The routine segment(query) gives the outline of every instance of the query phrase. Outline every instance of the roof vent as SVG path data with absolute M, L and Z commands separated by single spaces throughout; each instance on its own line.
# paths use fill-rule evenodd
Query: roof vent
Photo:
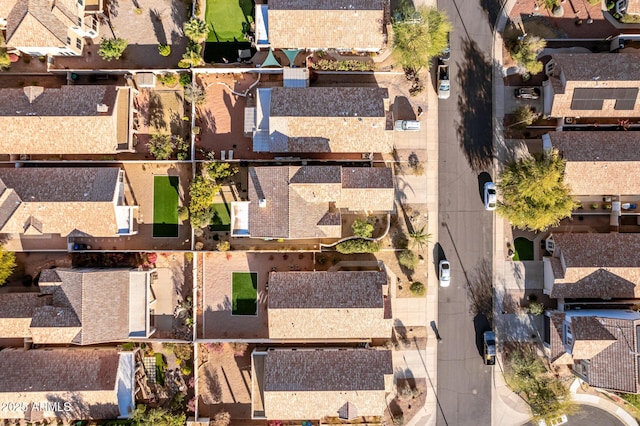
M 97 112 L 104 112 L 104 113 L 108 112 L 108 106 L 104 104 L 97 104 Z
M 264 208 L 265 208 L 267 203 L 266 201 L 267 200 L 262 198 L 260 199 L 259 200 L 259 207 Z

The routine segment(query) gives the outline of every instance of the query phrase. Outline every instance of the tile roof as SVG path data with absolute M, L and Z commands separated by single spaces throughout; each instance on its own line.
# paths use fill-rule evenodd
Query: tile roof
M 49 417 L 55 416 L 64 419 L 116 419 L 120 414 L 116 389 L 120 356 L 116 349 L 41 349 L 31 350 L 5 349 L 0 352 L 0 368 L 4 372 L 0 377 L 0 401 L 4 407 L 9 403 L 20 405 L 51 403 L 70 403 L 70 410 L 66 411 L 49 412 Z M 22 418 L 26 415 L 24 411 L 3 411 L 3 418 Z
M 268 350 L 264 363 L 264 376 L 263 381 L 265 414 L 270 419 L 318 419 L 328 416 L 336 416 L 339 410 L 347 403 L 354 404 L 360 416 L 381 416 L 385 408 L 385 393 L 387 389 L 387 377 L 393 374 L 391 351 L 340 349 L 342 350 Z
M 33 87 L 0 89 L 0 98 L 4 100 L 0 105 L 0 125 L 4 130 L 0 145 L 0 152 L 19 154 L 100 154 L 117 153 L 118 144 L 129 144 L 129 130 L 128 113 L 119 118 L 117 112 L 129 109 L 130 88 L 124 87 L 93 85 L 91 86 L 71 85 L 58 88 L 44 88 L 40 94 L 40 89 Z M 106 106 L 106 112 L 98 112 L 98 105 Z
M 78 233 L 95 236 L 116 236 L 118 229 L 116 221 L 115 197 L 118 184 L 119 168 L 33 168 L 0 168 L 0 179 L 3 183 L 0 188 L 6 188 L 0 197 L 0 220 L 0 233 L 9 234 L 21 234 L 36 221 L 43 234 L 59 234 L 63 236 Z
M 615 337 L 609 332 L 605 326 L 594 317 L 571 317 L 571 324 L 574 340 L 572 351 L 573 359 L 590 359 L 594 357 L 611 345 L 616 342 Z
M 565 349 L 563 341 L 563 323 L 566 315 L 562 312 L 552 311 L 550 317 L 550 334 L 549 338 L 550 344 L 550 362 L 554 362 L 560 358 L 565 353 Z
M 558 233 L 552 235 L 556 248 L 551 263 L 554 279 L 551 297 L 561 298 L 640 298 L 640 262 L 636 254 L 640 251 L 640 234 L 626 233 Z
M 66 45 L 66 39 L 68 28 L 76 24 L 72 18 L 74 15 L 63 6 L 48 0 L 22 0 L 17 2 L 7 17 L 7 34 L 6 41 L 8 46 L 17 47 L 57 47 Z
M 287 166 L 282 167 L 249 167 L 249 201 L 249 218 L 250 236 L 255 237 L 284 238 L 339 238 L 341 234 L 341 218 L 339 209 L 343 208 L 352 211 L 392 211 L 394 207 L 394 190 L 391 168 L 341 168 L 337 166 Z M 262 199 L 266 200 L 266 205 L 261 208 L 258 202 Z M 356 173 L 362 173 L 367 179 L 357 178 Z M 365 185 L 364 190 L 355 188 L 357 184 Z M 345 181 L 350 188 L 346 190 L 342 189 Z M 372 191 L 372 186 L 379 187 Z
M 268 316 L 269 330 L 269 337 L 273 339 L 340 339 L 391 338 L 391 320 L 384 318 L 383 288 L 387 283 L 387 276 L 385 272 L 373 271 L 343 272 L 271 272 L 269 279 Z
M 386 131 L 386 122 L 385 99 L 389 98 L 388 89 L 360 87 L 328 87 L 290 88 L 278 87 L 272 89 L 270 98 L 269 139 L 270 152 L 391 152 L 393 147 L 391 131 Z
M 587 131 L 551 132 L 549 134 L 553 146 L 559 150 L 566 161 L 564 182 L 570 186 L 574 195 L 636 194 L 640 185 L 640 176 L 637 172 L 640 165 L 640 139 L 632 132 Z
M 304 1 L 286 0 L 270 0 L 268 6 L 269 42 L 275 48 L 337 49 L 357 49 L 377 51 L 383 48 L 385 41 L 384 27 L 385 21 L 385 7 L 389 1 L 381 0 L 351 0 L 347 2 L 340 0 L 308 0 Z
M 59 268 L 41 271 L 40 284 L 43 292 L 53 294 L 53 305 L 36 309 L 31 327 L 41 329 L 36 331 L 38 338 L 46 339 L 46 343 L 73 343 L 83 345 L 126 340 L 129 336 L 129 297 L 130 271 L 126 269 L 100 270 L 75 270 Z M 62 330 L 55 330 L 58 328 L 81 329 L 73 337 L 71 341 L 54 342 L 55 338 Z M 53 333 L 53 337 L 48 337 L 47 332 Z M 34 334 L 34 343 L 39 343 Z
M 550 115 L 554 117 L 629 117 L 640 116 L 640 102 L 635 102 L 632 110 L 615 108 L 615 101 L 611 99 L 605 101 L 602 108 L 597 110 L 573 109 L 572 104 L 575 89 L 596 88 L 602 89 L 625 88 L 640 88 L 640 64 L 637 60 L 637 55 L 621 53 L 589 53 L 587 54 L 556 54 L 550 55 L 556 66 L 549 78 L 554 93 L 552 98 Z M 613 62 L 616 66 L 610 66 Z

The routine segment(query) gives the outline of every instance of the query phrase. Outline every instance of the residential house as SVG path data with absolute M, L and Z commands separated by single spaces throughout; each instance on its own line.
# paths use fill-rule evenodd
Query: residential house
M 257 89 L 255 113 L 246 115 L 255 120 L 253 128 L 253 151 L 258 152 L 292 153 L 390 153 L 393 149 L 392 127 L 387 128 L 387 117 L 389 113 L 389 100 L 388 90 L 383 88 L 357 87 L 277 87 L 271 88 Z
M 137 364 L 142 361 L 138 351 L 120 352 L 113 348 L 71 349 L 48 349 L 27 350 L 17 349 L 5 349 L 0 352 L 0 404 L 3 408 L 2 419 L 26 420 L 33 423 L 56 419 L 66 422 L 78 420 L 110 420 L 129 417 L 135 408 L 136 395 L 140 395 L 141 387 L 145 386 L 143 369 L 137 369 Z
M 347 420 L 364 416 L 382 416 L 386 407 L 385 395 L 393 390 L 393 371 L 391 351 L 366 349 L 270 349 L 265 352 L 252 352 L 252 418 L 283 420 L 318 420 L 327 417 L 337 417 Z
M 23 88 L 0 88 L 0 126 L 4 129 L 0 144 L 0 152 L 7 154 L 114 154 L 122 152 L 134 152 L 133 117 L 135 110 L 133 106 L 134 89 L 130 87 L 95 85 L 70 85 L 57 88 L 45 88 L 37 86 L 30 86 Z
M 544 115 L 565 119 L 565 123 L 570 124 L 577 118 L 587 118 L 610 117 L 623 119 L 640 116 L 640 102 L 638 102 L 638 93 L 640 89 L 640 65 L 637 55 L 621 53 L 601 53 L 597 54 L 586 53 L 582 54 L 553 54 L 545 68 L 548 79 L 543 82 Z
M 346 51 L 377 52 L 383 49 L 387 43 L 387 25 L 389 21 L 389 0 L 351 0 L 347 2 L 340 0 L 271 0 L 266 4 L 256 4 L 256 48 L 323 50 L 333 49 Z
M 607 300 L 617 299 L 626 300 L 640 298 L 640 265 L 636 254 L 640 252 L 640 233 L 555 233 L 550 236 L 551 244 L 547 241 L 547 248 L 553 251 L 552 256 L 543 257 L 544 269 L 544 293 L 558 300 L 560 308 L 573 302 L 592 299 Z
M 21 168 L 0 168 L 0 235 L 6 240 L 48 240 L 53 237 L 70 239 L 83 236 L 104 237 L 114 237 L 137 234 L 136 214 L 139 207 L 126 205 L 125 192 L 124 170 L 117 168 L 45 168 L 23 167 Z
M 81 55 L 88 40 L 97 40 L 99 33 L 99 20 L 103 12 L 103 0 L 1 0 L 0 5 L 0 24 L 4 24 L 6 31 L 6 43 L 8 47 L 17 49 L 28 55 L 35 56 L 53 55 L 72 56 Z
M 155 303 L 155 298 L 151 287 L 155 270 L 107 269 L 97 269 L 83 268 L 76 269 L 59 268 L 41 270 L 39 281 L 40 293 L 0 293 L 0 340 L 22 338 L 27 342 L 38 344 L 67 344 L 86 345 L 149 338 L 155 331 L 152 322 L 151 312 Z
M 392 169 L 383 167 L 300 166 L 282 166 L 278 167 L 250 167 L 248 171 L 248 201 L 234 202 L 231 206 L 231 225 L 232 235 L 237 237 L 298 239 L 309 238 L 340 238 L 342 234 L 342 214 L 348 214 L 384 212 L 389 213 L 394 211 L 394 186 Z
M 386 272 L 382 271 L 296 272 L 270 272 L 268 287 L 268 322 L 270 339 L 306 341 L 313 340 L 327 341 L 340 340 L 369 340 L 375 338 L 391 339 L 392 322 L 388 294 L 388 280 Z
M 628 393 L 640 393 L 639 375 L 639 357 L 640 349 L 638 337 L 640 333 L 640 313 L 628 310 L 600 309 L 583 309 L 561 312 L 555 311 L 547 312 L 546 318 L 548 335 L 546 336 L 545 343 L 550 362 L 554 365 L 566 364 L 571 368 L 572 372 L 593 387 Z

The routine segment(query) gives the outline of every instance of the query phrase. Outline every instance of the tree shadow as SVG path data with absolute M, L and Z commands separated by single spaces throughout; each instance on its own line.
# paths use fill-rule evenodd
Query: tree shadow
M 254 4 L 253 0 L 238 0 L 238 2 L 239 6 L 242 11 L 244 16 L 245 22 L 249 22 L 249 21 L 248 17 L 251 16 L 253 20 L 254 6 Z
M 467 290 L 467 297 L 470 304 L 470 310 L 475 315 L 485 315 L 490 322 L 493 317 L 493 275 L 491 262 L 485 258 L 478 265 L 469 275 Z
M 501 4 L 500 0 L 480 0 L 480 5 L 483 10 L 487 16 L 488 22 L 492 30 L 494 30 L 498 20 L 500 16 L 501 8 Z
M 167 39 L 166 35 L 162 21 L 162 17 L 160 12 L 154 8 L 149 11 L 150 18 L 152 23 L 155 36 L 159 44 L 167 45 Z
M 149 127 L 153 127 L 156 132 L 162 129 L 167 127 L 164 115 L 163 103 L 161 98 L 156 92 L 151 92 L 149 98 L 148 104 L 149 104 L 148 110 L 149 112 L 148 119 L 148 123 Z
M 494 157 L 492 115 L 492 66 L 474 41 L 463 40 L 463 55 L 465 62 L 459 65 L 459 72 L 457 78 L 457 83 L 461 88 L 458 100 L 458 107 L 461 117 L 461 122 L 457 123 L 457 132 L 463 152 L 472 169 L 478 173 L 491 167 Z

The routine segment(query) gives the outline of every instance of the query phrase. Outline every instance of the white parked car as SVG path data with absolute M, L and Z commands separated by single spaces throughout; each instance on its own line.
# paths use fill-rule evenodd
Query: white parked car
M 496 186 L 494 182 L 486 182 L 484 185 L 484 205 L 485 209 L 491 211 L 496 209 L 497 201 L 496 190 Z
M 420 121 L 414 120 L 397 120 L 395 123 L 395 130 L 400 131 L 419 131 L 421 126 L 420 125 Z
M 441 287 L 448 287 L 450 284 L 450 263 L 446 260 L 441 260 L 439 263 L 439 282 Z

